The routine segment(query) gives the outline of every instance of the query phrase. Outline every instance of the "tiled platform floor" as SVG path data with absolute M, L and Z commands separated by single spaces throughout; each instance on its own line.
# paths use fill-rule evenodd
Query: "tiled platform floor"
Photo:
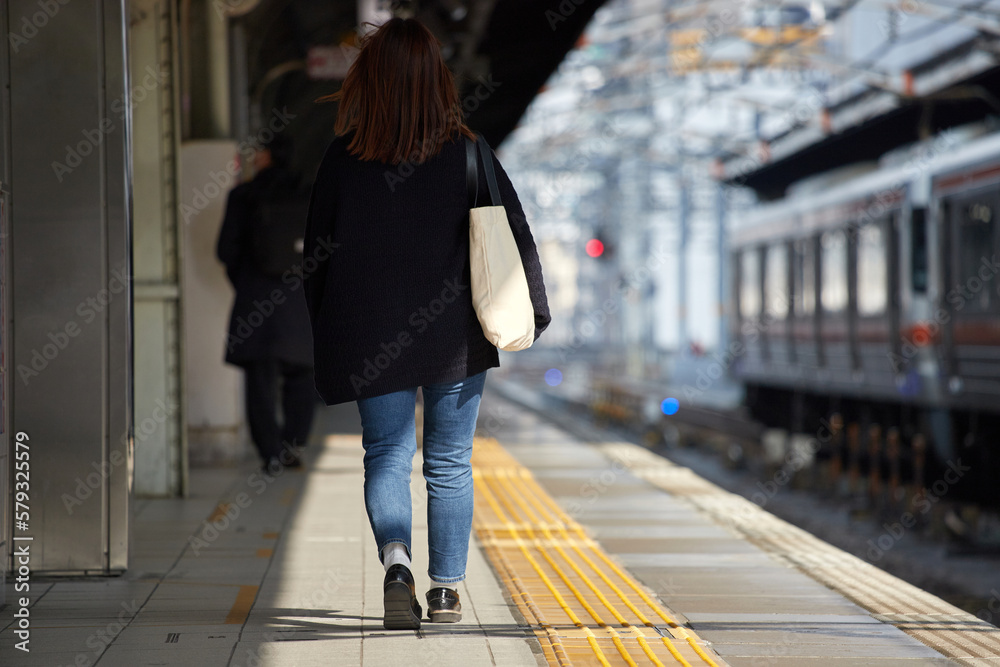
M 32 588 L 30 655 L 13 648 L 10 606 L 2 612 L 5 629 L 0 634 L 0 665 L 135 667 L 146 665 L 203 667 L 403 665 L 536 665 L 539 648 L 519 624 L 494 575 L 478 548 L 471 549 L 468 576 L 460 589 L 465 620 L 458 624 L 424 624 L 419 633 L 382 629 L 382 567 L 378 560 L 363 505 L 361 451 L 356 438 L 323 442 L 321 438 L 307 449 L 308 471 L 289 470 L 269 480 L 249 464 L 237 470 L 194 470 L 191 498 L 136 501 L 133 567 L 122 577 L 102 580 L 38 580 Z M 420 596 L 428 589 L 424 498 L 419 459 L 414 463 L 414 572 Z M 353 406 L 323 411 L 318 430 L 357 431 Z M 230 520 L 217 508 L 228 503 Z M 204 523 L 214 513 L 217 529 Z
M 33 587 L 31 654 L 13 650 L 10 607 L 1 612 L 0 665 L 202 666 L 329 665 L 503 665 L 529 667 L 542 663 L 538 646 L 475 544 L 470 554 L 469 577 L 461 589 L 466 619 L 457 625 L 424 624 L 420 633 L 383 630 L 381 623 L 381 569 L 363 509 L 361 455 L 355 439 L 319 438 L 310 446 L 307 471 L 289 471 L 268 482 L 249 464 L 239 469 L 193 471 L 192 497 L 174 500 L 139 500 L 136 504 L 134 554 L 130 572 L 118 579 L 37 581 Z M 733 666 L 923 666 L 956 664 L 800 572 L 766 555 L 633 473 L 627 460 L 615 459 L 489 392 L 481 408 L 481 435 L 495 437 L 532 471 L 549 493 L 631 571 Z M 427 587 L 423 484 L 414 476 L 414 571 L 421 594 Z M 317 430 L 322 433 L 357 433 L 357 413 L 350 404 L 323 411 Z M 216 529 L 204 522 L 213 515 Z

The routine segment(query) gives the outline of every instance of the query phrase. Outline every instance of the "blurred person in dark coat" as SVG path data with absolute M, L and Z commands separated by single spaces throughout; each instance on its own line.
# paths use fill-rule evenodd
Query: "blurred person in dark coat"
M 225 361 L 243 368 L 245 375 L 245 406 L 252 439 L 261 457 L 265 471 L 276 472 L 282 467 L 300 467 L 298 448 L 306 444 L 318 399 L 314 385 L 312 339 L 309 317 L 300 280 L 295 275 L 301 266 L 301 255 L 297 255 L 298 265 L 292 265 L 282 276 L 261 261 L 261 252 L 271 250 L 260 244 L 261 210 L 276 200 L 294 201 L 299 179 L 288 167 L 291 151 L 290 141 L 279 135 L 256 152 L 254 158 L 255 176 L 250 182 L 239 185 L 230 192 L 217 246 L 217 256 L 223 262 L 236 294 L 229 324 Z M 304 212 L 301 221 L 289 216 L 288 223 L 301 238 L 305 223 Z M 279 405 L 282 413 L 281 424 L 277 414 Z M 302 253 L 300 240 L 296 253 Z

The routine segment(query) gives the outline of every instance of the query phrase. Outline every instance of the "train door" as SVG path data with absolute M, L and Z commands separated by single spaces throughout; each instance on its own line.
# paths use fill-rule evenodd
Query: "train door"
M 894 371 L 897 375 L 897 387 L 901 395 L 927 403 L 939 403 L 946 384 L 947 370 L 943 353 L 950 345 L 950 329 L 942 291 L 931 289 L 931 285 L 941 285 L 952 279 L 943 273 L 949 261 L 951 241 L 947 233 L 949 216 L 943 201 L 935 200 L 932 205 L 913 207 L 907 216 L 900 215 L 898 242 L 898 284 L 892 355 Z
M 996 221 L 1000 207 L 1000 194 L 994 186 L 966 194 L 956 195 L 945 200 L 950 241 L 946 256 L 945 287 L 943 291 L 944 306 L 951 314 L 949 335 L 945 349 L 945 366 L 948 378 L 948 390 L 964 408 L 981 408 L 994 409 L 1000 394 L 1000 281 L 1000 224 Z

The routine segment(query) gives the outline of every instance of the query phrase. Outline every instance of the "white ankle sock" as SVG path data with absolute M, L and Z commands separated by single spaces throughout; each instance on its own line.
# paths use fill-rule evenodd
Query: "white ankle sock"
M 459 582 L 439 582 L 432 579 L 430 582 L 430 589 L 443 587 L 450 589 L 457 592 L 457 587 Z
M 404 543 L 394 542 L 386 545 L 382 550 L 382 558 L 385 571 L 395 564 L 402 564 L 409 568 L 411 561 L 408 555 Z

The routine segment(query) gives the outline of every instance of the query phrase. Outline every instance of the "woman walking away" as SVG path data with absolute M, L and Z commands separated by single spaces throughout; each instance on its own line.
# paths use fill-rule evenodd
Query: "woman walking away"
M 334 139 L 328 148 L 314 184 L 304 252 L 305 284 L 314 337 L 317 390 L 328 405 L 356 400 L 363 427 L 366 508 L 384 569 L 384 627 L 391 629 L 419 629 L 421 613 L 411 572 L 411 509 L 410 478 L 415 450 L 415 404 L 417 387 L 424 388 L 423 473 L 426 482 L 430 589 L 426 596 L 430 622 L 455 622 L 462 618 L 457 586 L 465 577 L 473 511 L 472 444 L 487 369 L 499 366 L 497 349 L 485 338 L 471 301 L 469 255 L 469 196 L 466 175 L 466 140 L 475 136 L 465 125 L 453 78 L 442 58 L 436 38 L 417 20 L 394 18 L 367 36 L 340 92 Z M 550 321 L 538 255 L 513 186 L 492 151 L 488 151 L 510 219 L 529 285 L 537 338 Z M 478 179 L 478 202 L 490 201 L 485 177 Z

